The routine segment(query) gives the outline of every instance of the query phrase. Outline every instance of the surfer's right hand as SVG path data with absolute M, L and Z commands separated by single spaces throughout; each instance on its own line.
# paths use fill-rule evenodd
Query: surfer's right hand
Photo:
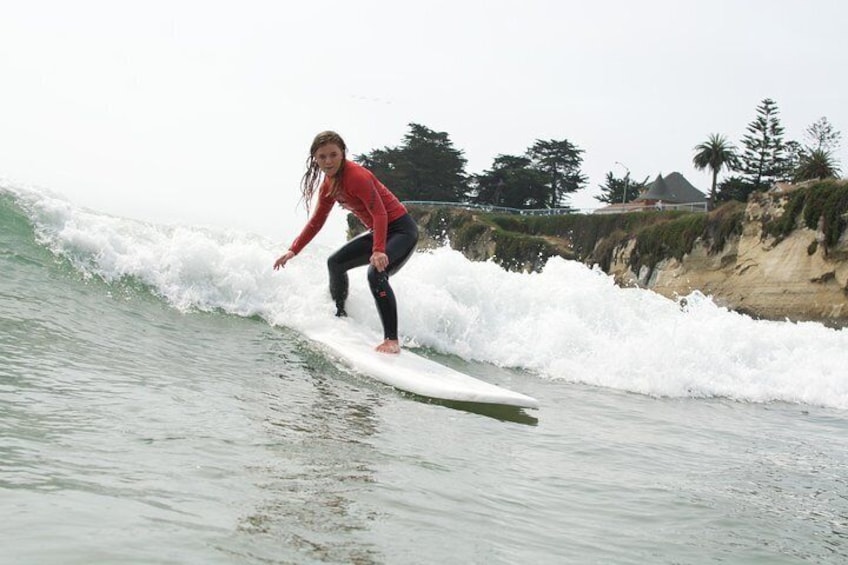
M 284 267 L 287 262 L 295 256 L 294 252 L 293 253 L 290 249 L 275 261 L 273 268 L 277 270 Z

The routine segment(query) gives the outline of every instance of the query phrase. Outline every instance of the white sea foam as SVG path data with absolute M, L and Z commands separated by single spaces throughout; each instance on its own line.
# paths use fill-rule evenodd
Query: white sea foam
M 418 253 L 392 280 L 399 302 L 401 331 L 410 346 L 424 346 L 470 359 L 527 370 L 547 379 L 560 379 L 652 395 L 679 397 L 722 397 L 759 402 L 778 400 L 848 409 L 848 332 L 810 323 L 758 321 L 716 306 L 709 298 L 694 292 L 683 305 L 645 290 L 618 288 L 604 273 L 555 257 L 540 274 L 510 273 L 491 263 L 476 263 L 447 248 Z M 251 234 L 178 226 L 159 226 L 82 210 L 41 192 L 18 192 L 19 201 L 29 210 L 43 243 L 84 272 L 112 282 L 128 275 L 144 282 L 178 309 L 220 310 L 242 316 L 258 315 L 272 323 L 298 329 L 334 323 L 324 260 L 332 249 L 319 239 L 281 271 L 273 272 L 271 263 L 288 242 L 274 242 Z M 347 309 L 353 320 L 376 332 L 380 324 L 365 282 L 364 268 L 351 272 L 351 294 Z M 336 210 L 333 229 L 342 243 L 341 213 Z

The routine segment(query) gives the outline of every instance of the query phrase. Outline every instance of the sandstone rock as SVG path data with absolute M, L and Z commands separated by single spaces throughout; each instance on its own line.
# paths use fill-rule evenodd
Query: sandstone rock
M 628 268 L 629 249 L 624 245 L 609 270 L 621 284 L 637 284 L 673 299 L 698 291 L 713 298 L 716 304 L 764 318 L 802 320 L 832 320 L 839 323 L 848 322 L 848 246 L 845 234 L 835 249 L 826 254 L 821 231 L 811 230 L 799 224 L 789 235 L 780 240 L 763 236 L 762 219 L 778 217 L 783 213 L 783 198 L 772 203 L 764 197 L 749 202 L 742 234 L 729 239 L 720 253 L 710 254 L 708 245 L 699 241 L 683 260 L 667 259 L 659 263 L 650 273 L 642 272 L 635 274 Z

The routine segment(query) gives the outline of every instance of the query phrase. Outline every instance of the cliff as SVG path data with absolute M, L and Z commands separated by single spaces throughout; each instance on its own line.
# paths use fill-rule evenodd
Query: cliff
M 707 214 L 668 212 L 646 212 L 616 215 L 518 216 L 490 214 L 474 210 L 419 206 L 409 208 L 422 230 L 422 247 L 449 244 L 472 260 L 492 260 L 509 270 L 539 271 L 553 255 L 597 265 L 623 285 L 646 288 L 673 299 L 698 290 L 712 297 L 717 304 L 761 318 L 821 321 L 841 325 L 848 323 L 848 182 L 825 181 L 752 196 L 748 204 L 729 203 Z

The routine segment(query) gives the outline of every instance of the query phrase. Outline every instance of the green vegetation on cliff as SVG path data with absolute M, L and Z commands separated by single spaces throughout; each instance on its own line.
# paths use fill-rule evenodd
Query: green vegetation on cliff
M 787 195 L 775 195 L 771 198 L 786 198 L 786 203 L 783 208 L 783 214 L 774 218 L 767 218 L 763 226 L 764 234 L 774 237 L 779 241 L 788 235 L 797 225 L 799 216 L 803 215 L 804 226 L 813 230 L 821 229 L 824 236 L 824 244 L 826 249 L 834 248 L 848 224 L 848 181 L 825 180 L 798 188 Z
M 643 267 L 653 268 L 661 261 L 668 258 L 681 259 L 692 250 L 697 240 L 709 244 L 709 253 L 717 253 L 721 251 L 730 236 L 741 234 L 744 219 L 745 205 L 739 202 L 730 202 L 707 214 L 690 213 L 640 230 L 635 235 L 636 244 L 628 262 L 632 270 L 637 273 Z
M 571 259 L 576 258 L 568 246 L 535 234 L 530 234 L 502 227 L 499 223 L 500 216 L 457 208 L 421 206 L 411 206 L 410 212 L 426 236 L 438 243 L 450 240 L 452 246 L 474 260 L 485 260 L 492 258 L 501 266 L 510 270 L 540 270 L 549 257 L 559 255 Z
M 741 203 L 730 203 L 708 215 L 679 212 L 643 212 L 609 215 L 589 215 L 577 214 L 542 216 L 522 216 L 486 213 L 455 208 L 416 206 L 410 208 L 410 212 L 428 236 L 436 241 L 450 240 L 453 246 L 475 260 L 493 259 L 503 267 L 512 270 L 540 270 L 549 257 L 556 255 L 597 265 L 608 271 L 615 250 L 621 243 L 636 238 L 633 267 L 637 269 L 644 265 L 652 267 L 665 257 L 681 257 L 689 252 L 697 238 L 709 238 L 712 250 L 720 250 L 729 234 L 740 233 L 744 207 Z
M 422 236 L 440 244 L 449 240 L 452 246 L 473 260 L 493 260 L 508 270 L 539 271 L 550 257 L 557 256 L 597 265 L 608 273 L 615 253 L 626 244 L 632 245 L 627 262 L 636 274 L 646 267 L 651 270 L 661 261 L 671 258 L 682 260 L 698 242 L 707 246 L 708 253 L 720 253 L 730 238 L 741 234 L 746 215 L 746 204 L 731 200 L 707 214 L 682 212 L 641 212 L 609 215 L 577 214 L 534 216 L 496 214 L 462 208 L 427 206 L 409 206 L 410 213 L 422 229 Z M 801 217 L 808 228 L 823 230 L 822 244 L 828 249 L 834 247 L 848 226 L 848 182 L 827 180 L 800 187 L 789 193 L 764 195 L 759 198 L 783 199 L 782 213 L 766 216 L 763 220 L 763 234 L 779 241 L 798 226 Z M 351 235 L 361 232 L 361 224 L 351 216 L 349 226 Z
M 638 212 L 627 214 L 595 215 L 576 214 L 541 216 L 491 215 L 489 220 L 505 231 L 536 236 L 547 236 L 566 240 L 577 258 L 584 261 L 590 257 L 599 241 L 616 231 L 633 233 L 644 227 L 671 217 L 677 217 L 685 212 L 670 212 L 666 214 L 659 214 L 652 212 Z

